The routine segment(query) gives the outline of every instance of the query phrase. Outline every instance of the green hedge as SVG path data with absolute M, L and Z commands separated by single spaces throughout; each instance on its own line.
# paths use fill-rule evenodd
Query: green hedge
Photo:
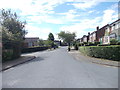
M 31 52 L 42 51 L 50 48 L 50 46 L 39 46 L 41 47 L 37 47 L 25 48 L 22 49 L 22 53 L 27 53 Z
M 79 47 L 79 51 L 83 53 L 83 54 L 87 54 L 86 55 L 94 57 L 107 59 L 112 60 L 120 61 L 120 45 L 115 45 L 113 46 L 85 46 Z
M 2 54 L 2 60 L 3 62 L 8 60 L 12 60 L 20 57 L 21 53 L 21 42 L 16 42 L 18 41 L 15 42 L 9 41 L 7 42 L 3 42 L 2 45 L 3 43 Z
M 5 49 L 7 50 L 2 50 L 2 62 L 4 62 L 8 60 L 11 60 L 13 57 L 13 50 L 11 49 Z

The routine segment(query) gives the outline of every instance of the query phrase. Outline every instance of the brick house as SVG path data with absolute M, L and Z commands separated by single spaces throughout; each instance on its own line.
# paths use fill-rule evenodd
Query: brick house
M 101 44 L 110 44 L 110 25 L 107 25 L 105 29 L 105 32 L 103 38 L 103 43 Z
M 97 35 L 96 31 L 95 31 L 90 34 L 89 32 L 88 38 L 89 38 L 88 42 L 90 42 L 94 43 L 96 40 L 96 33 Z
M 23 47 L 26 48 L 37 46 L 39 46 L 38 41 L 39 41 L 39 37 L 31 37 L 29 38 L 25 38 L 24 42 Z
M 116 39 L 120 41 L 120 19 L 119 19 L 114 22 L 110 24 L 110 36 L 109 34 L 110 39 Z
M 88 42 L 88 37 L 89 36 L 85 35 L 83 37 L 83 42 Z
M 100 44 L 109 44 L 111 39 L 117 39 L 120 43 L 120 19 L 119 19 L 114 22 L 110 24 L 108 24 L 100 28 L 99 29 L 99 25 L 96 29 L 97 30 L 91 33 L 88 33 L 88 35 L 84 35 L 81 39 L 80 37 L 80 43 L 85 42 L 92 42 L 92 43 L 96 42 L 100 42 Z
M 80 43 L 83 43 L 83 38 L 80 38 L 79 42 L 80 40 Z
M 96 41 L 100 42 L 100 44 L 104 44 L 105 43 L 105 39 L 106 41 L 108 37 L 106 37 L 110 34 L 108 34 L 107 33 L 105 37 L 105 31 L 109 29 L 109 24 L 106 25 L 99 29 L 99 27 L 97 27 L 96 36 Z M 108 41 L 107 40 L 107 42 L 108 42 Z

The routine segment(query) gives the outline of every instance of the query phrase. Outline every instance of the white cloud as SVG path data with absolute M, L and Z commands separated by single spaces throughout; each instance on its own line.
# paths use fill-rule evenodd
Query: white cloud
M 41 28 L 34 26 L 30 25 L 26 25 L 26 30 L 28 30 L 28 35 L 27 33 L 26 37 L 38 37 L 42 39 L 47 39 L 48 38 L 48 34 L 53 31 L 49 28 Z
M 118 0 L 108 0 L 110 1 L 106 0 L 75 0 L 75 2 L 80 2 L 78 3 L 67 4 L 69 5 L 73 5 L 76 9 L 80 9 L 85 10 L 87 9 L 95 6 L 102 2 L 118 2 Z
M 80 3 L 75 3 L 71 4 L 76 8 L 79 9 L 83 9 L 84 10 L 88 8 L 90 8 L 98 4 L 100 2 L 97 0 L 93 0 L 89 1 L 85 1 Z
M 30 16 L 27 18 L 29 22 L 33 22 L 39 24 L 43 23 L 42 22 L 56 24 L 63 24 L 64 22 L 63 18 L 55 18 L 52 16 L 45 15 L 43 16 Z
M 105 25 L 111 22 L 112 22 L 113 19 L 117 19 L 116 16 L 115 14 L 114 16 L 115 11 L 111 9 L 107 10 L 106 11 L 105 9 L 104 14 L 102 18 L 103 22 L 102 20 L 102 25 Z
M 92 10 L 87 13 L 92 13 L 96 11 L 94 10 Z
M 76 32 L 79 38 L 80 37 L 83 35 L 88 33 L 89 32 L 85 30 L 93 29 L 93 32 L 96 28 L 96 26 L 101 25 L 101 26 L 107 24 L 112 21 L 115 20 L 118 15 L 114 9 L 115 9 L 117 5 L 114 5 L 113 8 L 109 9 L 104 11 L 104 15 L 101 17 L 97 17 L 94 19 L 82 19 L 80 23 L 80 19 L 75 19 L 75 17 L 80 16 L 80 12 L 79 14 L 76 10 L 77 9 L 81 9 L 85 10 L 92 7 L 96 6 L 98 4 L 103 1 L 108 1 L 106 0 L 99 0 L 101 1 L 95 0 L 61 0 L 0 0 L 0 8 L 10 8 L 16 10 L 16 9 L 21 11 L 21 14 L 19 14 L 23 17 L 26 16 L 28 21 L 29 26 L 28 24 L 26 27 L 26 29 L 27 29 L 29 33 L 25 36 L 29 37 L 33 36 L 35 37 L 37 36 L 41 38 L 47 39 L 49 32 L 51 32 L 53 31 L 49 28 L 41 28 L 34 26 L 30 24 L 29 23 L 34 23 L 41 24 L 43 22 L 55 24 L 67 24 L 72 21 L 78 21 L 79 23 L 76 23 L 70 26 L 69 25 L 61 27 L 60 30 L 64 30 L 72 32 Z M 59 5 L 64 3 L 66 2 L 71 2 L 73 3 L 69 5 L 73 5 L 76 9 L 75 9 L 70 10 L 66 13 L 57 13 L 62 16 L 56 18 L 56 17 L 49 15 L 52 14 L 57 14 L 54 12 L 54 8 Z M 95 11 L 90 11 L 87 13 L 92 13 Z M 81 1 L 83 3 L 80 3 Z M 57 37 L 56 34 L 55 37 Z M 77 3 L 78 1 L 79 3 Z M 31 16 L 28 16 L 29 15 Z
M 101 18 L 102 17 L 98 17 L 94 19 L 85 19 L 80 22 L 81 23 L 76 23 L 76 24 L 68 26 L 64 26 L 60 28 L 61 31 L 65 31 L 76 32 L 77 35 L 79 37 L 77 38 L 82 37 L 85 33 L 85 35 L 90 31 L 91 31 L 92 28 L 93 30 L 93 31 L 97 29 L 95 28 L 99 25 Z M 89 29 L 90 29 L 90 30 L 89 31 Z
M 63 15 L 61 16 L 62 18 L 60 19 L 64 20 L 64 23 L 72 21 L 78 21 L 74 18 L 80 16 L 76 10 L 74 9 L 71 10 L 68 10 L 68 12 L 62 13 L 56 13 L 59 15 Z

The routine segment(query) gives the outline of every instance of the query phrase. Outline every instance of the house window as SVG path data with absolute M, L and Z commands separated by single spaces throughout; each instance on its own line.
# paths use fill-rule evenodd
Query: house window
M 120 21 L 118 24 L 118 28 L 120 28 Z
M 104 38 L 104 42 L 107 43 L 108 41 L 108 36 L 105 36 Z
M 111 30 L 113 31 L 114 30 L 114 26 L 112 26 Z
M 118 29 L 118 24 L 116 24 L 115 27 L 115 29 Z
M 110 39 L 115 39 L 116 38 L 116 34 L 114 33 L 110 35 Z

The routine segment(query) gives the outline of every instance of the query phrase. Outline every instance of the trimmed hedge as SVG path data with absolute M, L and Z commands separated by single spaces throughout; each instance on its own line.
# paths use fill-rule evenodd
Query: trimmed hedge
M 2 62 L 4 62 L 12 59 L 13 57 L 13 50 L 11 49 L 5 49 L 7 50 L 2 50 Z
M 24 53 L 34 52 L 38 51 L 42 51 L 50 48 L 50 46 L 42 46 L 40 47 L 35 47 L 27 48 L 23 48 L 21 52 Z
M 90 56 L 98 58 L 108 59 L 111 60 L 120 61 L 120 45 L 115 45 L 113 46 L 83 46 L 79 48 L 79 51 L 82 52 L 82 53 L 87 55 Z

